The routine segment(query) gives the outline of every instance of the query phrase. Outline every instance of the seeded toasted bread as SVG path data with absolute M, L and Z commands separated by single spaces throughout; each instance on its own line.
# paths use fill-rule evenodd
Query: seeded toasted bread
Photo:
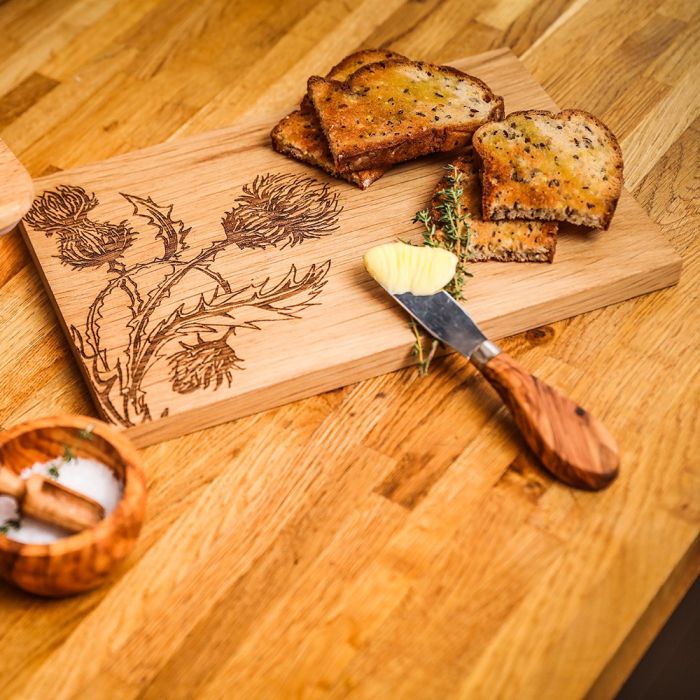
M 278 123 L 272 131 L 271 136 L 273 146 L 278 152 L 320 168 L 332 175 L 350 181 L 364 190 L 385 173 L 385 169 L 373 169 L 355 172 L 341 172 L 335 166 L 309 98 L 305 95 L 298 110 L 293 112 Z M 364 50 L 349 55 L 331 69 L 326 77 L 333 80 L 344 81 L 354 72 L 365 65 L 379 61 L 404 57 L 399 54 L 383 50 Z
M 411 61 L 407 59 L 394 59 L 367 65 L 353 73 L 344 83 L 315 76 L 308 80 L 308 95 L 318 117 L 336 167 L 340 170 L 356 171 L 371 168 L 384 168 L 428 153 L 450 151 L 469 144 L 474 131 L 485 122 L 501 119 L 503 115 L 503 100 L 492 92 L 485 83 L 454 68 Z
M 330 154 L 326 140 L 321 131 L 316 117 L 312 110 L 301 108 L 284 118 L 276 125 L 271 133 L 272 144 L 276 151 L 295 159 L 320 168 L 335 177 L 344 179 L 356 185 L 364 190 L 385 173 L 386 169 L 371 169 L 354 172 L 347 171 L 343 172 L 336 167 Z
M 358 51 L 347 56 L 338 63 L 332 67 L 326 75 L 326 79 L 343 82 L 359 69 L 367 65 L 384 61 L 397 59 L 408 60 L 406 57 L 398 53 L 382 49 L 367 49 Z M 313 108 L 307 94 L 305 94 L 300 106 L 303 107 Z
M 459 186 L 462 190 L 460 202 L 462 212 L 470 214 L 469 224 L 470 230 L 469 246 L 465 256 L 467 260 L 474 261 L 553 262 L 557 239 L 557 222 L 519 221 L 485 221 L 481 215 L 481 187 L 476 158 L 470 151 L 456 159 L 452 164 L 459 176 Z M 443 191 L 450 185 L 446 175 L 437 185 L 432 201 L 432 220 L 438 222 L 440 218 L 440 206 L 444 201 Z M 438 228 L 437 237 L 445 235 Z
M 621 192 L 623 180 L 623 162 L 620 146 L 611 131 L 594 116 L 579 110 L 566 110 L 555 114 L 545 111 L 534 110 L 510 113 L 504 120 L 482 126 L 474 135 L 473 146 L 482 163 L 482 205 L 484 218 L 492 220 L 511 219 L 535 219 L 564 221 L 600 229 L 608 229 Z

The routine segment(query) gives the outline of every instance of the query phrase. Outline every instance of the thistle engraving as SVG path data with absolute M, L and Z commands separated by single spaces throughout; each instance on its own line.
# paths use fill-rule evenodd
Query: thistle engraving
M 235 373 L 246 368 L 233 345 L 237 332 L 244 329 L 259 330 L 265 322 L 299 318 L 302 311 L 315 303 L 326 282 L 331 260 L 300 270 L 293 263 L 280 278 L 269 277 L 238 286 L 215 269 L 216 256 L 227 247 L 283 249 L 335 232 L 342 208 L 337 194 L 311 177 L 265 173 L 246 185 L 222 220 L 224 237 L 191 254 L 187 238 L 192 229 L 173 216 L 174 205 L 160 206 L 151 198 L 119 193 L 133 207 L 132 216 L 142 219 L 164 246 L 155 258 L 125 263 L 125 254 L 141 233 L 128 218 L 118 223 L 98 220 L 93 211 L 100 204 L 95 194 L 75 185 L 62 185 L 37 197 L 24 222 L 57 242 L 57 258 L 72 270 L 107 268 L 107 282 L 91 303 L 83 327 L 70 326 L 71 337 L 90 374 L 95 394 L 108 420 L 127 427 L 152 420 L 146 377 L 158 366 L 165 371 L 172 391 L 179 395 L 231 386 Z M 123 323 L 123 341 L 115 348 L 104 341 L 107 309 L 116 306 L 127 310 Z M 178 303 L 178 286 L 192 275 L 199 275 L 196 297 Z M 168 416 L 169 408 L 163 409 L 159 417 Z
M 81 187 L 59 186 L 56 191 L 44 193 L 35 203 L 25 218 L 25 222 L 34 228 L 44 231 L 47 237 L 57 236 L 58 240 L 59 257 L 64 264 L 75 269 L 99 267 L 106 263 L 111 271 L 118 268 L 118 260 L 133 241 L 134 233 L 125 220 L 118 225 L 93 221 L 88 215 L 98 204 L 96 197 L 88 194 Z
M 327 184 L 322 184 L 311 177 L 302 177 L 292 174 L 267 174 L 256 177 L 252 184 L 243 186 L 243 194 L 237 198 L 235 207 L 223 217 L 222 225 L 228 238 L 240 248 L 292 247 L 307 240 L 320 238 L 337 229 L 338 194 L 331 192 Z

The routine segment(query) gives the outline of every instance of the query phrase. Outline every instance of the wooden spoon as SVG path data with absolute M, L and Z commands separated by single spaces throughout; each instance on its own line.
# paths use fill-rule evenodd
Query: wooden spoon
M 5 144 L 0 139 L 0 236 L 13 229 L 31 206 L 34 195 L 34 189 L 32 180 L 29 174 Z
M 71 532 L 79 532 L 96 526 L 105 516 L 103 507 L 95 501 L 57 482 L 39 474 L 32 474 L 26 481 L 5 467 L 0 467 L 0 493 L 14 497 L 22 514 L 60 527 Z

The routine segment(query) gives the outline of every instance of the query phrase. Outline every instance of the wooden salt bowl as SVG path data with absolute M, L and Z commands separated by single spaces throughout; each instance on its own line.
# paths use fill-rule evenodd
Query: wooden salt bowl
M 113 512 L 95 527 L 48 544 L 25 544 L 13 541 L 0 534 L 0 577 L 29 592 L 45 596 L 58 597 L 91 590 L 105 582 L 117 565 L 131 552 L 138 538 L 145 514 L 146 486 L 137 451 L 128 440 L 110 426 L 89 417 L 69 415 L 60 415 L 26 422 L 0 434 L 0 462 L 17 473 L 37 462 L 45 462 L 62 456 L 67 446 L 75 456 L 98 460 L 113 470 L 124 486 L 123 497 Z M 90 440 L 83 431 L 88 431 L 91 425 Z

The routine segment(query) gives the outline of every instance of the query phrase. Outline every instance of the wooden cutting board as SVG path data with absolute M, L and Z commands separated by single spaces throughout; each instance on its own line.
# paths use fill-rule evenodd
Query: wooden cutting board
M 427 158 L 397 167 L 364 192 L 271 151 L 268 134 L 275 119 L 259 117 L 223 130 L 153 147 L 39 179 L 35 204 L 22 229 L 100 412 L 110 422 L 123 426 L 139 445 L 149 444 L 412 364 L 413 337 L 404 315 L 366 274 L 360 261 L 368 246 L 398 238 L 421 240 L 412 215 L 427 204 L 446 158 Z M 680 258 L 638 204 L 625 191 L 609 232 L 563 231 L 554 264 L 476 263 L 466 289 L 466 305 L 488 335 L 496 339 L 676 283 L 680 272 Z M 506 111 L 557 107 L 511 52 L 466 58 L 453 64 L 481 78 L 505 98 Z

